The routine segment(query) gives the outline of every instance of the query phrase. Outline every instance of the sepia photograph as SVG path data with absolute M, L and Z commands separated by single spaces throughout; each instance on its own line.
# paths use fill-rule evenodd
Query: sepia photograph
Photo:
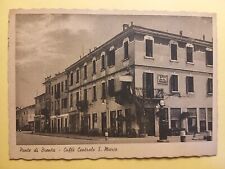
M 68 158 L 96 158 L 103 157 L 131 158 L 206 155 L 216 155 L 216 137 L 217 117 L 215 97 L 216 81 L 216 66 L 214 22 L 214 15 L 175 14 L 165 13 L 161 14 L 130 12 L 73 12 L 53 12 L 45 10 L 38 12 L 15 10 L 10 17 L 10 25 L 13 33 L 9 35 L 11 43 L 8 47 L 12 49 L 10 66 L 14 67 L 12 85 L 14 89 L 10 114 L 10 121 L 12 125 L 10 129 L 11 145 L 18 148 L 10 150 L 18 153 L 18 157 L 28 157 L 30 152 L 33 159 L 37 153 L 40 159 L 41 153 L 51 152 L 62 158 L 67 158 L 64 154 L 70 151 L 76 153 Z M 159 151 L 162 147 L 166 152 Z

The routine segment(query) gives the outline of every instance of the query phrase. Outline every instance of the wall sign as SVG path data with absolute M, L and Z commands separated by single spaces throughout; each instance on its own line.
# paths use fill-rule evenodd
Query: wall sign
M 158 84 L 162 84 L 167 85 L 168 83 L 168 75 L 162 75 L 158 74 L 157 77 L 157 82 Z

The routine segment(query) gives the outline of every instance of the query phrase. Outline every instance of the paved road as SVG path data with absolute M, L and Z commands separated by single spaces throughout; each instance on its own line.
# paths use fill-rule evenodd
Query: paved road
M 17 141 L 17 145 L 66 145 L 85 144 L 100 144 L 119 143 L 153 143 L 157 142 L 158 138 L 159 137 L 155 137 L 135 138 L 110 138 L 106 141 L 105 139 L 101 137 L 91 138 L 85 137 L 87 138 L 69 138 L 56 136 L 50 135 L 52 136 L 46 136 L 42 135 L 32 134 L 29 132 L 17 132 L 16 137 Z M 168 140 L 171 142 L 180 142 L 180 138 L 178 137 L 173 137 L 168 137 Z M 189 136 L 187 140 L 188 141 L 193 141 L 191 136 Z M 204 141 L 202 140 L 196 140 L 199 141 Z
M 81 144 L 86 144 L 90 143 L 90 140 L 77 139 L 69 138 L 60 137 L 48 136 L 37 135 L 29 133 L 19 132 L 16 133 L 17 145 L 60 145 Z

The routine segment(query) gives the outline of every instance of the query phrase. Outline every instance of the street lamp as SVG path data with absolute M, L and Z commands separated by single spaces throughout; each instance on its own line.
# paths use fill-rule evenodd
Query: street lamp
M 168 129 L 167 116 L 166 112 L 164 106 L 165 108 L 165 104 L 164 100 L 160 100 L 158 106 L 157 104 L 159 119 L 159 138 L 158 142 L 168 142 L 167 137 L 168 133 Z

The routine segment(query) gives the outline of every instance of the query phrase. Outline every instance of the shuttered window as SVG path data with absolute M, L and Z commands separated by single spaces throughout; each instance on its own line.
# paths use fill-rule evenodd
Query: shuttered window
M 172 75 L 170 79 L 170 86 L 171 92 L 178 92 L 178 75 Z
M 153 40 L 147 39 L 145 40 L 146 48 L 146 56 L 149 57 L 153 57 Z

